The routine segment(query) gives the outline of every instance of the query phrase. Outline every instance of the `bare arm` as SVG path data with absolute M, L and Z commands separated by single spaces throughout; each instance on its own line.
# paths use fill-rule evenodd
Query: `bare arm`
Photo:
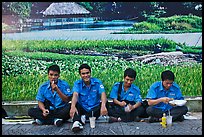
M 107 115 L 108 111 L 107 112 L 106 104 L 107 100 L 105 92 L 104 91 L 101 95 L 101 113 L 100 111 L 101 115 Z
M 71 97 L 69 97 L 62 93 L 58 87 L 57 90 L 56 90 L 61 99 L 65 102 L 69 102 L 71 99 Z
M 44 103 L 40 101 L 38 101 L 38 105 L 41 110 L 42 110 L 43 114 L 43 116 L 47 116 L 49 114 L 49 110 L 45 108 Z
M 126 102 L 124 101 L 121 102 L 116 99 L 113 99 L 113 101 L 115 104 L 120 106 L 123 107 L 126 105 Z
M 161 102 L 168 103 L 169 103 L 169 101 L 173 99 L 166 97 L 161 97 L 163 98 L 153 99 L 148 99 L 148 105 L 155 105 Z
M 78 100 L 78 93 L 76 92 L 74 92 L 73 95 L 71 102 L 70 116 L 72 119 L 74 116 L 75 112 L 78 113 L 77 109 L 76 108 L 76 104 Z
M 133 107 L 132 110 L 137 108 L 141 106 L 141 102 L 137 102 L 136 104 L 131 107 Z
M 61 91 L 55 83 L 52 83 L 51 85 L 53 90 L 57 90 L 56 91 L 61 99 L 65 102 L 69 102 L 71 99 L 71 97 L 69 97 L 62 93 Z

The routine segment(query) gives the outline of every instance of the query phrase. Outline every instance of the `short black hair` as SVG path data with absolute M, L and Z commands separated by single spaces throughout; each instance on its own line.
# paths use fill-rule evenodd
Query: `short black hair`
M 174 82 L 175 77 L 173 72 L 169 70 L 165 70 L 167 71 L 163 71 L 161 75 L 162 82 L 163 81 L 168 79 L 169 80 L 173 80 Z
M 91 67 L 87 64 L 83 64 L 81 65 L 80 65 L 79 69 L 79 73 L 80 75 L 80 71 L 85 68 L 88 69 L 89 69 L 90 73 L 91 71 Z
M 60 75 L 60 67 L 57 65 L 51 65 L 48 69 L 48 73 L 49 75 L 49 71 L 53 70 L 51 71 L 57 71 Z
M 131 68 L 127 68 L 124 72 L 124 78 L 127 76 L 131 78 L 134 78 L 135 80 L 136 76 L 136 71 Z

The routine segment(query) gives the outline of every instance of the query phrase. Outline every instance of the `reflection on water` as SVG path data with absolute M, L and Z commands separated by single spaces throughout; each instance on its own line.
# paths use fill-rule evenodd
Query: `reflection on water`
M 99 21 L 101 22 L 85 23 L 77 23 L 63 24 L 59 25 L 59 24 L 52 23 L 52 25 L 47 24 L 39 25 L 34 25 L 30 27 L 22 27 L 17 29 L 7 30 L 2 31 L 2 34 L 11 33 L 15 33 L 32 32 L 50 30 L 58 30 L 63 29 L 63 30 L 80 31 L 98 30 L 121 30 L 125 29 L 132 28 L 132 27 L 135 22 L 136 21 Z
M 85 23 L 72 24 L 53 26 L 31 26 L 33 27 L 22 31 L 9 33 L 2 33 L 2 38 L 3 40 L 7 39 L 18 40 L 46 40 L 59 40 L 57 39 L 74 40 L 93 39 L 107 39 L 107 37 L 113 37 L 108 34 L 111 34 L 111 32 L 120 31 L 124 29 L 131 28 L 132 26 L 135 22 L 131 21 L 103 21 L 105 22 Z
M 49 26 L 50 25 L 42 26 L 33 26 L 30 28 L 26 30 L 23 31 L 34 31 L 55 29 L 70 29 L 74 30 L 78 29 L 83 30 L 107 30 L 124 29 L 131 28 L 132 26 L 135 22 L 131 21 L 106 21 L 102 22 L 88 23 L 82 23 L 72 24 Z

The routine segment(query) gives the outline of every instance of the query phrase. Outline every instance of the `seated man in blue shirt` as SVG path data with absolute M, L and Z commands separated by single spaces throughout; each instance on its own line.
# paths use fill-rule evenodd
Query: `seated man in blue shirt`
M 38 102 L 38 107 L 34 108 L 30 108 L 28 111 L 28 115 L 35 119 L 34 123 L 37 124 L 53 124 L 57 126 L 61 126 L 66 119 L 67 121 L 70 117 L 69 116 L 70 106 L 69 102 L 71 99 L 72 94 L 71 93 L 70 88 L 67 82 L 63 80 L 58 79 L 60 76 L 60 69 L 58 65 L 53 65 L 48 68 L 48 78 L 49 80 L 44 83 L 39 87 L 36 99 Z
M 109 110 L 109 116 L 112 116 L 109 121 L 110 123 L 112 119 L 112 122 L 122 121 L 127 122 L 134 121 L 139 122 L 140 120 L 140 116 L 142 116 L 144 114 L 145 110 L 142 106 L 142 100 L 140 92 L 140 89 L 135 85 L 133 83 L 136 77 L 136 71 L 130 68 L 129 68 L 125 70 L 124 75 L 124 82 L 116 82 L 112 88 L 110 95 L 110 98 L 113 99 L 113 104 L 111 108 Z M 118 89 L 121 88 L 121 92 L 122 93 L 117 93 L 120 92 Z M 122 87 L 119 85 L 122 84 Z M 118 119 L 113 119 L 116 118 Z
M 161 121 L 161 118 L 164 112 L 167 115 L 169 115 L 169 110 L 171 116 L 173 116 L 172 120 L 175 121 L 183 121 L 184 119 L 184 115 L 188 112 L 188 108 L 184 105 L 185 106 L 177 106 L 170 104 L 169 103 L 170 100 L 184 100 L 184 98 L 181 93 L 180 88 L 174 81 L 174 79 L 175 77 L 173 72 L 169 70 L 167 70 L 162 72 L 161 77 L 162 81 L 159 81 L 152 84 L 148 92 L 146 97 L 148 100 L 149 107 L 146 110 L 147 114 L 150 116 L 148 122 L 152 123 L 153 122 L 157 122 Z
M 92 116 L 96 117 L 97 120 L 100 115 L 107 115 L 108 111 L 107 110 L 107 100 L 105 91 L 104 87 L 102 83 L 99 79 L 91 77 L 91 67 L 86 64 L 82 64 L 79 68 L 79 73 L 81 77 L 81 79 L 74 82 L 74 85 L 72 90 L 73 94 L 73 97 L 71 102 L 70 117 L 73 118 L 73 122 L 74 122 L 71 130 L 74 132 L 75 132 L 79 131 L 83 129 L 83 125 L 85 124 L 85 120 Z

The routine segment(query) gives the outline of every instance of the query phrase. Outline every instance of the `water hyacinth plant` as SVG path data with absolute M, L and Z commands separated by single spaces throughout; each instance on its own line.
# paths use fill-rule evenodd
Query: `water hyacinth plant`
M 100 79 L 103 82 L 108 98 L 112 87 L 115 82 L 123 81 L 123 73 L 126 68 L 130 67 L 136 70 L 137 76 L 134 83 L 139 87 L 143 98 L 145 98 L 150 85 L 156 81 L 161 80 L 160 76 L 162 71 L 169 69 L 173 71 L 176 77 L 175 81 L 180 85 L 182 92 L 184 96 L 202 96 L 202 64 L 187 64 L 176 66 L 168 66 L 156 65 L 142 64 L 136 61 L 129 61 L 111 56 L 96 56 L 65 54 L 59 54 L 57 51 L 65 49 L 71 51 L 72 49 L 76 50 L 90 50 L 93 46 L 96 51 L 104 50 L 104 46 L 107 50 L 112 47 L 117 47 L 120 52 L 127 51 L 126 47 L 133 50 L 131 51 L 136 51 L 136 45 L 143 42 L 139 41 L 108 41 L 46 41 L 3 41 L 2 45 L 3 49 L 2 56 L 2 101 L 8 101 L 35 100 L 38 88 L 43 82 L 47 80 L 47 68 L 52 64 L 58 64 L 61 69 L 61 77 L 59 78 L 66 80 L 69 84 L 72 87 L 75 80 L 79 79 L 78 68 L 82 63 L 88 63 L 92 69 L 92 76 Z M 145 50 L 148 44 L 153 42 L 150 40 L 152 42 L 143 41 L 144 46 L 139 48 Z M 171 48 L 177 45 L 173 42 L 168 46 Z M 159 40 L 165 42 L 162 44 L 166 45 L 165 40 Z M 122 46 L 125 42 L 126 46 Z M 76 46 L 78 44 L 83 47 Z M 71 44 L 76 44 L 75 46 Z M 134 42 L 138 43 L 133 44 Z

